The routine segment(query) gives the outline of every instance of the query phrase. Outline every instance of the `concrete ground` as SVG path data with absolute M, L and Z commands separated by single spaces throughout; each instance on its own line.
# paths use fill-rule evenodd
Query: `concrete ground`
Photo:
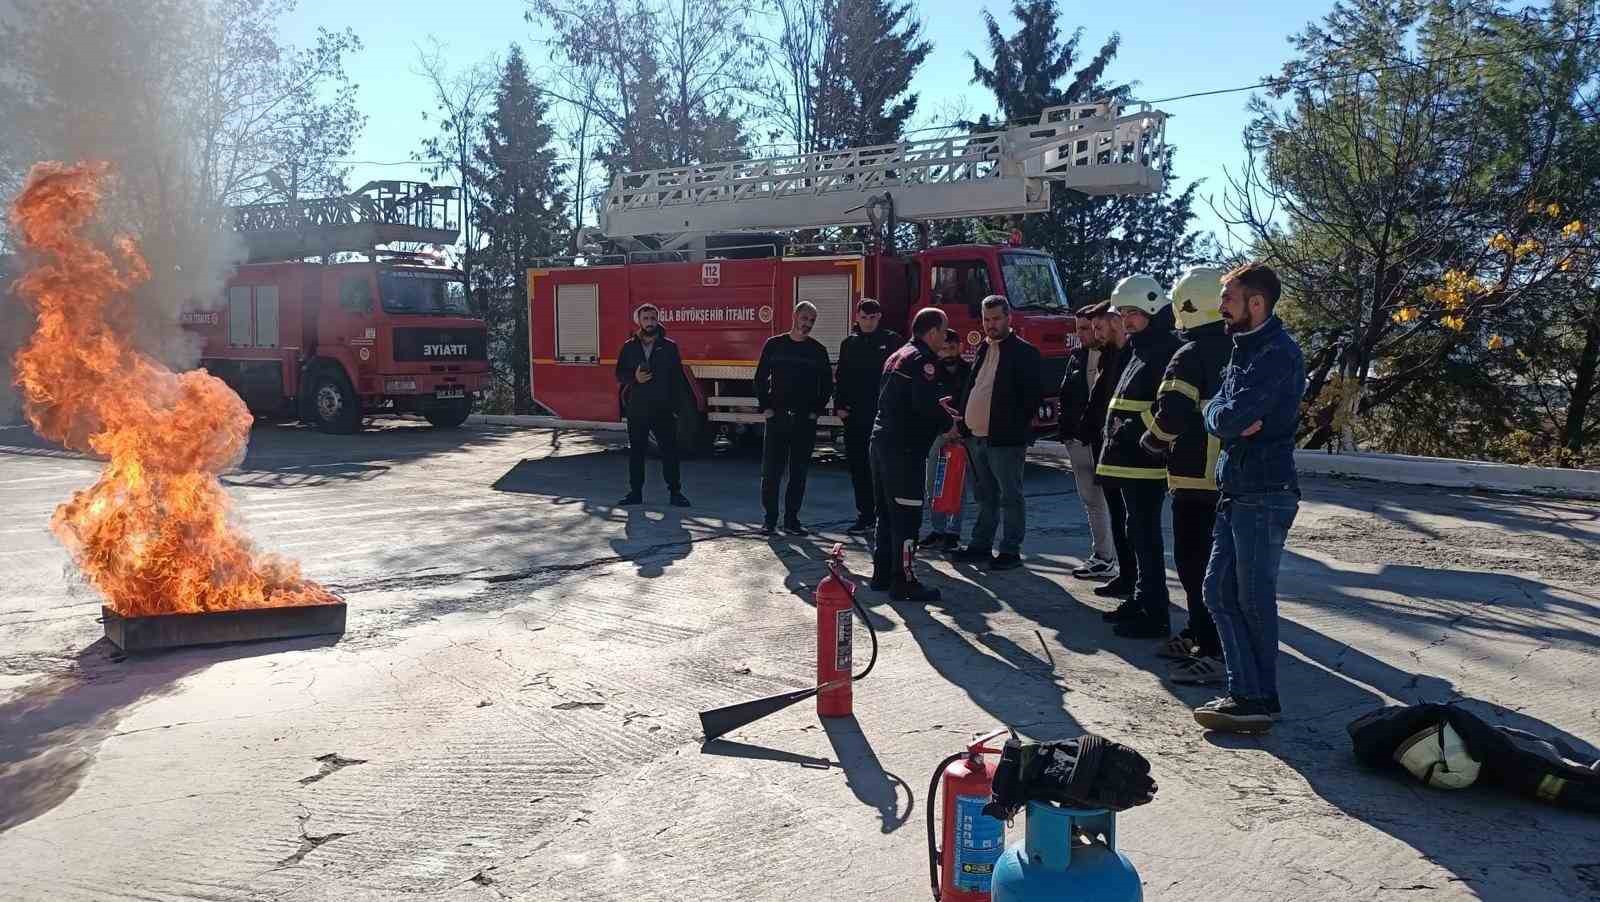
M 725 456 L 685 466 L 693 510 L 668 509 L 653 468 L 644 509 L 617 510 L 626 465 L 617 436 L 488 428 L 450 433 L 395 419 L 349 438 L 261 426 L 243 468 L 227 477 L 242 520 L 263 546 L 290 554 L 350 601 L 350 630 L 340 641 L 303 640 L 124 658 L 102 638 L 95 593 L 79 585 L 46 527 L 53 505 L 93 478 L 95 462 L 49 448 L 15 427 L 0 435 L 0 899 L 914 900 L 928 897 L 923 818 L 930 770 L 971 735 L 1004 723 L 1038 739 L 1097 731 L 1140 749 L 1161 786 L 1155 802 L 1121 815 L 1120 837 L 1152 900 L 1600 899 L 1600 821 L 1484 790 L 1438 792 L 1356 766 L 1344 725 L 1381 702 L 1474 698 L 1490 717 L 1600 745 L 1596 628 L 1600 625 L 1600 504 L 1311 479 L 1285 562 L 1282 675 L 1286 718 L 1268 737 L 1207 736 L 1189 715 L 1212 691 L 1168 687 L 1147 642 L 1114 639 L 1097 614 L 1108 606 L 1067 574 L 1087 544 L 1071 476 L 1047 459 L 1028 469 L 1028 569 L 993 575 L 935 562 L 945 601 L 924 608 L 865 592 L 883 648 L 876 671 L 856 688 L 855 718 L 822 723 L 804 703 L 703 746 L 696 711 L 807 684 L 813 671 L 814 591 L 823 555 L 853 514 L 843 467 L 818 463 L 805 512 L 821 537 L 761 539 L 754 460 Z M 867 570 L 865 548 L 847 538 L 852 569 Z

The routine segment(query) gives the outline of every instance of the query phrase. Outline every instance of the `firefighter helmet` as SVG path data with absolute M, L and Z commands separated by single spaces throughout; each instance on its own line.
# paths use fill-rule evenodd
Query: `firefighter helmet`
M 1433 723 L 1405 740 L 1394 752 L 1394 759 L 1426 785 L 1439 788 L 1458 789 L 1472 785 L 1479 776 L 1481 765 L 1468 749 L 1464 741 L 1449 722 Z
M 1219 301 L 1222 288 L 1221 281 L 1225 271 L 1217 267 L 1195 266 L 1186 270 L 1174 284 L 1171 294 L 1178 329 L 1191 329 L 1221 320 Z
M 1117 283 L 1111 295 L 1110 302 L 1114 311 L 1120 313 L 1130 309 L 1141 311 L 1153 317 L 1171 302 L 1158 281 L 1149 275 L 1140 274 L 1127 277 Z

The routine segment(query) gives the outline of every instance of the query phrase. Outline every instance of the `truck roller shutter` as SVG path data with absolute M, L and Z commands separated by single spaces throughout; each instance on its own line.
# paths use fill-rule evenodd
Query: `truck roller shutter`
M 818 317 L 811 336 L 828 349 L 830 361 L 837 362 L 839 347 L 844 338 L 849 335 L 852 322 L 851 279 L 850 274 L 797 275 L 795 282 L 794 301 L 808 301 L 817 307 Z
M 253 325 L 252 290 L 250 286 L 235 286 L 228 289 L 228 343 L 230 347 L 249 347 L 253 345 Z
M 279 308 L 279 291 L 277 286 L 256 286 L 255 291 L 255 346 L 259 348 L 278 348 L 280 343 Z
M 559 363 L 599 363 L 598 284 L 561 284 L 556 287 L 556 358 Z

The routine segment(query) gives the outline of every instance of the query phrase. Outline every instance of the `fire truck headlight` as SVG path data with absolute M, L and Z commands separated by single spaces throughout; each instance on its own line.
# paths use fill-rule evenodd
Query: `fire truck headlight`
M 406 392 L 415 392 L 417 389 L 417 384 L 415 380 L 389 380 L 385 382 L 385 391 L 389 393 Z

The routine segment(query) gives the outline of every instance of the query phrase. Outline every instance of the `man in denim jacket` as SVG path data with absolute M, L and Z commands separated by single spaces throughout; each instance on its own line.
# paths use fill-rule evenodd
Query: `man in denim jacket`
M 1281 293 L 1281 281 L 1269 266 L 1252 262 L 1225 275 L 1219 308 L 1234 345 L 1218 392 L 1204 409 L 1205 428 L 1223 442 L 1217 474 L 1220 497 L 1212 551 L 1205 578 L 1204 601 L 1215 619 L 1223 647 L 1228 694 L 1196 709 L 1194 718 L 1205 728 L 1233 732 L 1265 732 L 1280 715 L 1276 673 L 1278 649 L 1277 577 L 1285 539 L 1297 513 L 1300 496 L 1293 453 L 1306 374 L 1302 352 L 1273 312 Z

